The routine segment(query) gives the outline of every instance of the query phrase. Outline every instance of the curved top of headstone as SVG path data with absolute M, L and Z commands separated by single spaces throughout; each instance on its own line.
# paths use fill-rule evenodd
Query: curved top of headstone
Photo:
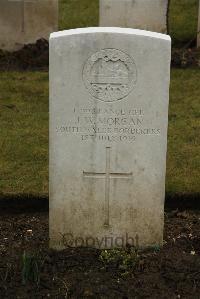
M 171 41 L 171 39 L 169 35 L 143 30 L 129 28 L 113 27 L 89 27 L 85 28 L 81 28 L 66 30 L 55 32 L 51 33 L 50 38 L 50 39 L 54 38 L 58 38 L 68 36 L 93 33 L 107 33 L 128 34 L 138 36 L 150 37 L 151 38 L 160 39 L 168 41 Z

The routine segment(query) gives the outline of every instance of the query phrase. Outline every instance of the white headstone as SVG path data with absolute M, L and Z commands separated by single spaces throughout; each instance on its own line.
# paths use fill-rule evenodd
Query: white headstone
M 162 244 L 165 185 L 165 176 L 167 141 L 168 109 L 170 70 L 170 52 L 171 44 L 170 37 L 166 35 L 139 30 L 116 28 L 85 28 L 53 33 L 50 38 L 50 247 L 61 249 L 68 245 L 75 246 L 91 246 L 105 248 L 122 246 L 126 244 L 142 246 L 158 245 Z
M 37 39 L 44 38 L 49 39 L 50 33 L 57 30 L 58 24 L 58 0 L 0 0 L 0 49 L 12 51 L 22 48 L 24 44 L 34 43 Z
M 199 4 L 198 17 L 198 26 L 197 33 L 198 31 L 197 36 L 197 47 L 200 47 L 200 2 L 199 0 Z
M 100 0 L 100 26 L 113 26 L 129 28 L 134 28 L 146 30 L 163 33 L 167 33 L 167 16 L 168 0 Z

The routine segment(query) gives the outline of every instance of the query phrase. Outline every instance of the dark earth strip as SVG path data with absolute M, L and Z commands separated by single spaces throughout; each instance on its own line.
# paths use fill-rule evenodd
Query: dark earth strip
M 15 52 L 11 52 L 0 50 L 0 70 L 6 71 L 13 70 L 48 70 L 49 60 L 49 46 L 48 41 L 44 39 L 40 39 L 34 44 L 30 44 L 26 45 L 21 49 Z M 200 49 L 193 48 L 172 49 L 172 66 L 175 67 L 187 68 L 188 67 L 200 67 Z
M 19 214 L 22 213 L 44 212 L 48 212 L 49 208 L 49 199 L 47 195 L 39 196 L 28 194 L 6 194 L 0 193 L 0 214 L 9 213 Z M 200 193 L 189 193 L 175 194 L 167 193 L 165 200 L 165 211 L 178 210 L 182 211 L 187 210 L 200 210 Z
M 144 252 L 136 251 L 136 255 L 130 255 L 131 249 L 129 248 L 121 252 L 107 252 L 93 249 L 81 248 L 74 249 L 69 248 L 62 252 L 58 252 L 48 249 L 48 198 L 43 198 L 43 203 L 39 205 L 41 199 L 35 200 L 29 196 L 30 202 L 35 201 L 35 207 L 28 203 L 30 209 L 28 214 L 26 199 L 11 200 L 9 211 L 8 202 L 8 196 L 6 201 L 7 209 L 2 210 L 3 206 L 1 198 L 0 231 L 0 298 L 55 298 L 59 299 L 66 298 L 151 298 L 167 299 L 179 298 L 196 299 L 200 298 L 200 211 L 174 209 L 165 213 L 165 220 L 164 245 L 163 249 L 156 247 Z M 26 281 L 28 265 L 23 263 L 23 255 L 25 251 L 25 256 L 34 257 L 33 261 L 37 267 L 36 280 L 30 277 Z M 23 202 L 27 208 L 21 210 Z M 18 202 L 18 207 L 13 204 Z

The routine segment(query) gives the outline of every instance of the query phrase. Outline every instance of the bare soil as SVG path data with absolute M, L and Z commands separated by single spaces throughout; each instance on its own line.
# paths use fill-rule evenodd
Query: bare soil
M 12 52 L 0 50 L 0 70 L 6 71 L 13 70 L 39 70 L 48 69 L 49 61 L 49 45 L 48 41 L 44 39 L 41 39 L 36 42 L 37 43 L 24 45 L 25 46 L 21 49 L 17 51 Z
M 30 44 L 26 45 L 21 49 L 17 51 L 11 52 L 0 50 L 0 70 L 6 71 L 13 70 L 48 70 L 49 62 L 49 45 L 48 41 L 44 39 L 40 39 L 34 44 Z M 180 49 L 174 48 L 172 51 L 172 66 L 175 67 L 187 68 L 188 67 L 200 67 L 200 48 L 196 50 L 196 47 L 185 47 Z
M 183 298 L 200 299 L 200 210 L 171 209 L 166 210 L 165 217 L 164 247 L 139 253 L 139 261 L 136 266 L 127 271 L 121 270 L 116 262 L 112 262 L 107 265 L 100 260 L 101 250 L 82 248 L 69 248 L 60 252 L 48 249 L 48 205 L 45 198 L 40 205 L 23 204 L 23 201 L 0 202 L 0 298 L 59 298 L 109 298 L 150 298 L 155 299 Z M 36 254 L 40 257 L 39 268 L 40 280 L 38 284 L 30 280 L 24 284 L 22 280 L 23 276 L 22 257 L 24 252 L 31 254 Z

